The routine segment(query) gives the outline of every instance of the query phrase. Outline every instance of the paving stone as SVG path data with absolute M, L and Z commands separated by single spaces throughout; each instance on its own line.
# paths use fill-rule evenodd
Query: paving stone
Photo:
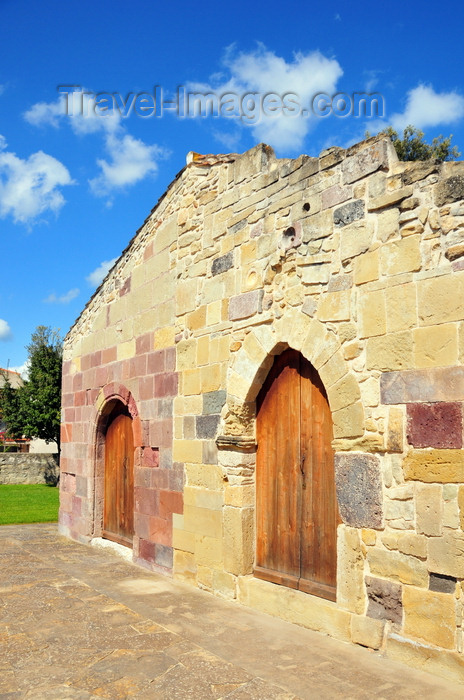
M 449 682 L 393 662 L 360 647 L 349 646 L 312 631 L 292 625 L 184 585 L 121 560 L 113 551 L 79 544 L 58 536 L 54 525 L 1 526 L 0 531 L 0 562 L 8 562 L 7 570 L 0 564 L 1 586 L 0 625 L 0 697 L 4 700 L 102 700 L 134 699 L 141 700 L 221 700 L 315 700 L 371 700 L 375 688 L 375 696 L 384 700 L 461 699 L 463 690 Z M 21 568 L 21 584 L 9 582 L 16 566 Z

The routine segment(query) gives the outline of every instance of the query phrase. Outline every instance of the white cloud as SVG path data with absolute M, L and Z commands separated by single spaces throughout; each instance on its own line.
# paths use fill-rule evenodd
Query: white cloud
M 83 135 L 98 132 L 111 132 L 117 129 L 120 123 L 120 117 L 118 113 L 98 114 L 96 108 L 96 99 L 92 92 L 80 87 L 79 90 L 68 95 L 60 94 L 54 102 L 40 102 L 35 104 L 23 114 L 24 119 L 33 126 L 51 126 L 58 128 L 61 122 L 65 120 L 76 134 Z
M 114 258 L 107 261 L 103 261 L 95 270 L 86 277 L 86 280 L 93 286 L 99 286 L 109 271 L 114 265 L 118 258 Z
M 60 161 L 42 151 L 32 154 L 26 159 L 19 158 L 12 152 L 6 151 L 6 140 L 0 136 L 0 217 L 12 216 L 15 222 L 29 222 L 48 210 L 56 213 L 63 205 L 65 201 L 59 188 L 63 186 L 73 184 L 69 171 Z
M 77 288 L 74 288 L 70 290 L 65 294 L 58 297 L 55 293 L 51 293 L 47 298 L 43 299 L 45 303 L 50 303 L 67 304 L 77 297 L 81 291 Z
M 67 96 L 61 94 L 54 102 L 48 103 L 43 102 L 34 104 L 23 116 L 31 124 L 35 126 L 51 125 L 55 128 L 66 122 L 76 135 L 84 136 L 93 133 L 101 133 L 104 139 L 104 147 L 109 159 L 96 159 L 101 173 L 89 181 L 92 192 L 97 196 L 108 196 L 112 190 L 124 188 L 133 185 L 148 175 L 153 175 L 157 172 L 159 159 L 166 156 L 166 151 L 156 145 L 149 145 L 129 134 L 122 124 L 121 114 L 116 110 L 105 112 L 99 110 L 94 93 L 82 89 Z
M 448 92 L 436 93 L 432 86 L 422 84 L 410 90 L 407 94 L 406 107 L 403 113 L 397 113 L 392 116 L 391 123 L 395 129 L 400 130 L 410 124 L 418 128 L 425 128 L 442 124 L 450 124 L 464 118 L 464 97 L 456 92 Z
M 98 196 L 106 196 L 114 189 L 120 189 L 134 184 L 148 175 L 152 175 L 157 172 L 159 159 L 165 156 L 165 151 L 156 145 L 149 145 L 127 133 L 108 133 L 105 140 L 105 147 L 110 159 L 109 160 L 97 159 L 101 172 L 99 176 L 89 181 L 92 191 Z
M 9 325 L 5 320 L 1 319 L 0 320 L 0 341 L 6 341 L 12 339 L 13 335 L 11 329 Z
M 226 52 L 225 65 L 231 75 L 227 81 L 213 85 L 191 85 L 187 88 L 193 92 L 203 91 L 222 95 L 232 93 L 242 97 L 247 94 L 254 93 L 262 100 L 264 96 L 271 93 L 282 97 L 290 92 L 297 96 L 300 107 L 308 109 L 309 113 L 305 116 L 285 115 L 281 110 L 273 115 L 261 114 L 257 123 L 251 123 L 251 129 L 256 140 L 263 141 L 280 150 L 287 149 L 293 150 L 301 148 L 308 132 L 315 124 L 317 120 L 311 109 L 313 99 L 318 93 L 335 94 L 337 81 L 343 73 L 338 61 L 327 58 L 317 51 L 306 54 L 296 53 L 290 62 L 270 51 L 260 44 L 254 52 L 236 54 L 233 47 Z

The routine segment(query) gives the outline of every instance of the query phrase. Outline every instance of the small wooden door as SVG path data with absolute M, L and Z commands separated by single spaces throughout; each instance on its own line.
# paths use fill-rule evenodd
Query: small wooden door
M 118 414 L 110 423 L 107 430 L 105 442 L 104 509 L 103 536 L 124 545 L 132 547 L 134 530 L 133 522 L 134 498 L 134 479 L 133 474 L 134 450 L 132 424 L 130 416 L 123 414 Z
M 331 413 L 324 387 L 316 370 L 299 352 L 289 349 L 276 358 L 257 400 L 257 427 L 256 510 L 257 538 L 255 576 L 333 600 L 336 596 L 336 540 L 339 517 L 335 489 Z

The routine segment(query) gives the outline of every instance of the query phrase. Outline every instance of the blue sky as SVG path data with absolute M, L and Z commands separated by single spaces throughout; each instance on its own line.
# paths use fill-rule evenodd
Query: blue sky
M 193 150 L 202 153 L 243 152 L 262 140 L 272 145 L 279 157 L 297 157 L 301 152 L 315 156 L 330 145 L 346 146 L 390 123 L 400 128 L 411 122 L 425 131 L 427 138 L 454 133 L 454 142 L 464 153 L 464 103 L 462 30 L 464 9 L 462 3 L 429 4 L 421 2 L 358 3 L 285 1 L 175 2 L 104 0 L 0 0 L 0 232 L 3 248 L 3 262 L 0 280 L 0 367 L 21 368 L 27 357 L 25 347 L 37 325 L 53 326 L 65 334 L 97 286 L 109 264 L 117 258 Z M 217 98 L 222 116 L 180 116 L 171 108 L 160 113 L 161 102 L 176 101 L 180 85 L 186 94 L 212 94 Z M 349 109 L 353 93 L 379 93 L 385 118 L 369 117 Z M 62 86 L 76 85 L 88 95 L 69 98 L 68 115 Z M 341 93 L 350 99 L 347 103 L 326 100 Z M 158 116 L 152 115 L 156 85 Z M 83 116 L 78 107 L 82 99 L 88 116 Z M 296 104 L 307 112 L 297 116 Z

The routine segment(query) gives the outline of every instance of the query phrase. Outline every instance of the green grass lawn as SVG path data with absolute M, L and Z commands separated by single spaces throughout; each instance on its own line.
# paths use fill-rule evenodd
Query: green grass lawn
M 59 488 L 42 484 L 37 485 L 0 485 L 0 525 L 24 523 L 49 522 L 56 522 L 58 518 L 59 496 Z

